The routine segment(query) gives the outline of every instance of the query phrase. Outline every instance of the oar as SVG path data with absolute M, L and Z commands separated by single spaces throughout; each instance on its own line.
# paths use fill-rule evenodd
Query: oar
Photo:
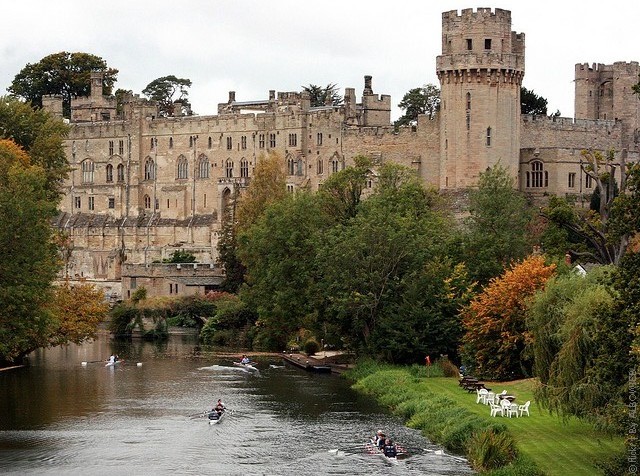
M 83 366 L 85 366 L 90 363 L 106 362 L 108 360 L 96 360 L 92 361 L 82 361 L 81 364 Z
M 190 415 L 188 415 L 189 418 L 202 417 L 211 412 L 206 410 L 205 411 L 198 413 Z

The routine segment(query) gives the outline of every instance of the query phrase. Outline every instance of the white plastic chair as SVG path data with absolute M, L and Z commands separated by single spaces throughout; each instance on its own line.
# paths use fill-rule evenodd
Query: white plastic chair
M 518 404 L 514 403 L 511 403 L 508 408 L 507 413 L 507 415 L 510 419 L 512 415 L 515 415 L 517 417 L 520 415 L 518 414 L 519 408 Z
M 511 406 L 511 402 L 510 402 L 506 399 L 502 399 L 499 404 L 503 411 L 503 416 L 508 416 L 508 413 Z
M 485 401 L 486 404 L 495 403 L 495 393 L 489 391 L 486 396 Z
M 477 398 L 476 403 L 481 403 L 486 404 L 486 397 L 489 391 L 483 388 L 477 390 Z
M 527 401 L 525 404 L 521 405 L 518 406 L 519 416 L 522 416 L 525 412 L 527 416 L 530 416 L 529 411 L 530 401 Z
M 501 416 L 504 416 L 504 412 L 503 407 L 494 403 L 490 403 L 490 414 L 492 417 L 496 417 L 499 412 Z

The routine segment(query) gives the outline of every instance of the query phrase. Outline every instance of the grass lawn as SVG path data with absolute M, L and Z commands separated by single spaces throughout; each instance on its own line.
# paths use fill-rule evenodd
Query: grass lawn
M 613 437 L 595 430 L 592 425 L 574 418 L 563 419 L 537 407 L 533 395 L 533 380 L 521 380 L 516 382 L 502 383 L 486 382 L 486 386 L 498 393 L 506 388 L 508 394 L 517 396 L 515 403 L 524 404 L 527 400 L 531 400 L 530 417 L 514 418 L 496 417 L 507 425 L 517 442 L 519 450 L 533 460 L 541 470 L 550 475 L 576 476 L 602 474 L 594 466 L 594 462 L 607 457 L 613 452 L 623 451 L 623 438 Z M 476 404 L 476 393 L 469 393 L 458 386 L 456 378 L 422 378 L 420 385 L 435 393 L 447 396 L 454 400 L 460 405 L 477 414 L 490 417 L 489 405 Z

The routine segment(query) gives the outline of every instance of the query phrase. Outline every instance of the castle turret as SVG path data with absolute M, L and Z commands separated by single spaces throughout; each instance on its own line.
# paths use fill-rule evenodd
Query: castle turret
M 636 148 L 635 139 L 640 122 L 640 102 L 634 93 L 633 86 L 637 83 L 640 72 L 640 64 L 636 62 L 616 62 L 612 65 L 594 64 L 591 67 L 587 64 L 575 64 L 575 119 L 604 120 L 618 120 L 623 121 L 621 126 L 623 131 L 622 141 L 630 150 Z
M 377 126 L 388 126 L 390 123 L 391 99 L 390 95 L 374 95 L 372 88 L 372 76 L 366 75 L 364 78 L 365 82 L 363 91 L 362 102 L 362 125 L 366 127 Z
M 512 177 L 516 180 L 518 172 L 520 141 L 520 90 L 525 68 L 525 36 L 511 31 L 511 12 L 503 9 L 478 8 L 475 12 L 471 9 L 464 9 L 459 16 L 456 10 L 442 13 L 442 55 L 437 57 L 437 72 L 441 87 L 440 137 L 441 163 L 440 188 L 445 189 L 460 189 L 476 185 L 480 173 L 498 163 L 507 169 Z

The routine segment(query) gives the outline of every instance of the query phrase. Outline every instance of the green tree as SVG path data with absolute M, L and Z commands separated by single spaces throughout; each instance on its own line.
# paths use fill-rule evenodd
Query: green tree
M 500 275 L 512 262 L 524 258 L 532 249 L 528 239 L 527 226 L 532 222 L 533 212 L 522 193 L 514 189 L 513 180 L 502 166 L 496 165 L 480 175 L 478 188 L 469 192 L 470 215 L 466 221 L 466 232 L 464 238 L 463 256 L 472 278 L 482 284 L 487 283 L 490 278 Z
M 104 73 L 103 86 L 103 94 L 110 95 L 117 78 L 118 70 L 108 67 L 106 62 L 101 58 L 91 54 L 79 52 L 74 53 L 60 52 L 45 57 L 35 64 L 27 64 L 15 77 L 7 91 L 29 102 L 36 108 L 42 107 L 42 95 L 61 95 L 63 99 L 63 113 L 64 117 L 70 117 L 70 111 L 71 99 L 84 96 L 89 96 L 91 89 L 90 73 L 94 71 L 100 71 Z
M 371 160 L 361 156 L 354 157 L 355 166 L 346 168 L 338 172 L 331 175 L 320 187 L 318 193 L 324 210 L 337 221 L 342 222 L 354 217 L 357 212 L 372 164 Z
M 593 269 L 585 278 L 572 273 L 560 276 L 548 282 L 544 290 L 537 294 L 531 304 L 529 314 L 529 327 L 532 331 L 536 373 L 541 381 L 535 395 L 543 406 L 562 415 L 570 415 L 594 421 L 601 426 L 623 433 L 627 427 L 628 381 L 631 370 L 639 363 L 630 354 L 633 337 L 632 331 L 637 322 L 640 260 L 637 254 L 633 253 L 624 257 L 619 267 L 605 266 Z
M 50 335 L 55 329 L 55 317 L 49 306 L 53 296 L 51 284 L 59 267 L 57 252 L 52 240 L 50 221 L 56 214 L 56 204 L 47 197 L 46 174 L 42 168 L 31 164 L 28 155 L 11 140 L 0 140 L 0 304 L 0 362 L 15 362 L 36 348 L 48 345 Z
M 547 115 L 547 100 L 541 96 L 536 95 L 533 90 L 529 90 L 525 87 L 521 87 L 521 114 L 542 115 Z M 558 116 L 560 115 L 559 111 L 554 115 Z
M 395 123 L 395 127 L 406 125 L 414 125 L 417 123 L 418 115 L 426 114 L 429 119 L 433 119 L 440 106 L 440 90 L 434 84 L 429 84 L 424 86 L 412 89 L 404 95 L 398 106 L 405 112 Z
M 192 84 L 191 80 L 183 78 L 178 78 L 174 75 L 170 75 L 153 80 L 143 89 L 142 93 L 151 99 L 158 102 L 160 115 L 164 117 L 171 117 L 183 115 L 191 115 L 192 113 L 188 99 L 189 89 Z
M 162 261 L 168 263 L 195 263 L 196 259 L 195 255 L 194 255 L 188 251 L 184 250 L 175 250 L 172 254 L 170 258 Z
M 6 97 L 0 97 L 0 139 L 9 139 L 19 145 L 28 153 L 31 164 L 41 167 L 46 177 L 47 196 L 53 201 L 57 201 L 60 197 L 63 180 L 68 176 L 69 167 L 63 144 L 63 140 L 68 132 L 68 127 L 58 118 L 52 116 L 44 110 L 34 110 L 28 105 L 14 98 Z
M 309 94 L 311 103 L 311 107 L 317 107 L 329 105 L 334 106 L 338 106 L 343 103 L 343 99 L 339 92 L 336 84 L 329 83 L 326 87 L 323 87 L 313 84 L 306 86 L 302 86 L 303 90 Z
M 414 351 L 410 359 L 415 359 L 417 331 L 413 331 L 403 337 L 396 333 L 384 332 L 397 324 L 405 329 L 400 320 L 405 317 L 396 314 L 400 308 L 408 309 L 410 303 L 403 303 L 404 298 L 410 296 L 408 289 L 413 289 L 421 271 L 434 274 L 434 268 L 426 265 L 430 262 L 436 262 L 453 227 L 451 222 L 434 207 L 434 192 L 424 189 L 413 174 L 403 175 L 397 168 L 384 165 L 380 171 L 380 177 L 396 177 L 402 174 L 406 180 L 382 179 L 372 196 L 361 204 L 355 218 L 326 230 L 318 236 L 318 273 L 321 278 L 319 295 L 324 298 L 323 311 L 324 319 L 342 335 L 346 345 L 357 351 L 378 357 L 403 361 Z M 419 319 L 427 315 L 426 311 L 414 318 Z
M 254 224 L 240 234 L 238 254 L 246 268 L 246 285 L 241 289 L 240 296 L 258 314 L 256 346 L 272 350 L 282 350 L 298 328 L 308 326 L 309 322 L 314 320 L 314 293 L 316 277 L 315 262 L 317 254 L 314 236 L 326 226 L 326 219 L 315 196 L 302 192 L 272 203 L 257 220 Z
M 640 202 L 640 167 L 636 164 L 627 165 L 624 160 L 619 164 L 615 159 L 614 151 L 610 150 L 606 155 L 598 151 L 585 151 L 581 154 L 586 163 L 582 168 L 593 180 L 599 195 L 592 202 L 593 209 L 583 210 L 574 207 L 565 200 L 559 199 L 551 200 L 548 206 L 541 210 L 541 215 L 555 225 L 568 231 L 575 245 L 568 251 L 575 257 L 604 264 L 618 264 L 626 252 L 631 236 L 640 229 L 640 218 L 637 212 Z M 620 167 L 620 183 L 618 192 L 616 180 L 612 179 Z

